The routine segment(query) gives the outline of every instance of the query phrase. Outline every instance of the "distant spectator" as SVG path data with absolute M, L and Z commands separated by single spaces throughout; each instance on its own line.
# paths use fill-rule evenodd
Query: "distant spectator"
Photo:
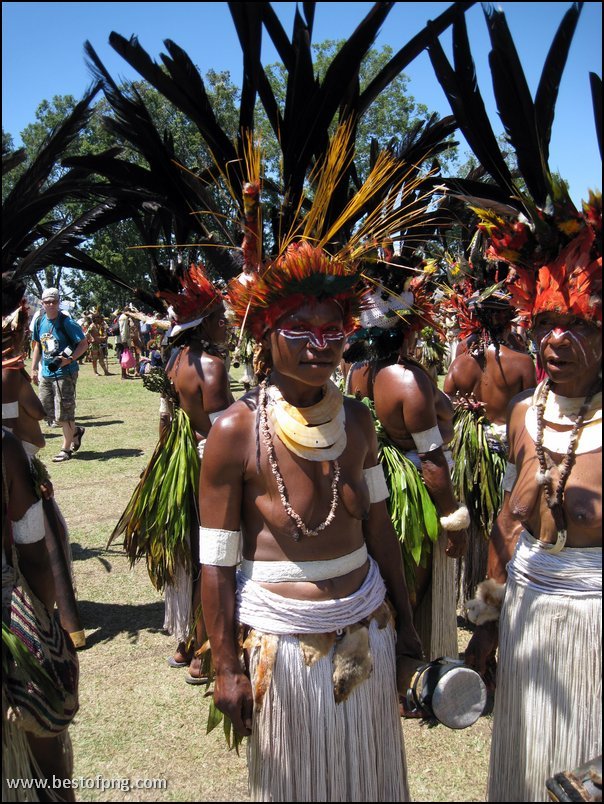
M 75 425 L 76 393 L 76 386 L 79 368 L 78 359 L 88 349 L 88 341 L 80 326 L 59 309 L 60 295 L 57 288 L 46 288 L 41 296 L 45 312 L 37 319 L 32 336 L 34 345 L 32 363 L 32 377 L 35 385 L 39 385 L 40 397 L 49 422 L 55 420 L 61 425 L 63 432 L 63 445 L 59 453 L 53 458 L 53 462 L 63 462 L 71 459 L 73 452 L 79 450 L 85 429 Z

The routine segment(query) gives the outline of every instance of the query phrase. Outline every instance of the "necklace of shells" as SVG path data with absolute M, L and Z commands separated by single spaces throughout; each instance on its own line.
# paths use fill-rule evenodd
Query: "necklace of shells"
M 546 455 L 544 448 L 544 414 L 547 398 L 551 389 L 551 379 L 546 379 L 539 399 L 536 404 L 537 434 L 535 444 L 539 465 L 537 476 L 537 483 L 543 486 L 547 504 L 552 513 L 557 530 L 556 542 L 552 545 L 541 544 L 548 552 L 557 553 L 561 551 L 565 545 L 567 537 L 567 531 L 565 517 L 562 505 L 565 486 L 575 460 L 575 452 L 580 428 L 582 427 L 594 393 L 589 394 L 579 410 L 569 437 L 569 442 L 565 456 L 559 467 L 559 479 L 554 491 L 552 484 L 551 469 L 553 462 L 550 457 Z
M 293 537 L 295 541 L 299 541 L 302 536 L 312 537 L 317 535 L 331 524 L 334 518 L 339 501 L 339 497 L 337 488 L 340 477 L 340 468 L 338 460 L 333 460 L 333 478 L 331 486 L 331 503 L 330 510 L 325 520 L 315 528 L 311 529 L 304 522 L 297 512 L 290 505 L 284 480 L 279 470 L 268 422 L 267 404 L 268 398 L 268 383 L 266 379 L 260 384 L 259 397 L 259 428 L 266 450 L 271 471 L 275 478 L 281 501 L 285 511 L 297 526 Z

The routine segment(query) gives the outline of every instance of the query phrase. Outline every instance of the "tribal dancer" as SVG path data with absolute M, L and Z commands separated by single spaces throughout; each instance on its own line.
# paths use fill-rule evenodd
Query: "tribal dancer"
M 531 334 L 548 376 L 535 390 L 518 397 L 509 414 L 509 464 L 504 485 L 504 504 L 491 535 L 487 580 L 478 588 L 477 599 L 468 603 L 468 617 L 479 625 L 466 652 L 466 661 L 480 672 L 498 642 L 499 650 L 489 785 L 489 801 L 545 801 L 545 780 L 558 772 L 580 765 L 601 753 L 601 607 L 602 479 L 601 475 L 602 421 L 601 380 L 602 265 L 601 246 L 601 196 L 591 195 L 582 212 L 542 216 L 555 246 L 544 250 L 528 221 L 489 218 L 492 253 L 508 260 L 514 269 L 508 286 L 515 305 L 530 324 Z
M 352 364 L 347 377 L 347 388 L 355 394 L 360 380 L 366 379 L 365 393 L 373 402 L 378 421 L 381 453 L 390 491 L 389 506 L 394 526 L 401 543 L 417 628 L 429 660 L 445 656 L 457 658 L 458 652 L 455 582 L 456 566 L 454 559 L 463 556 L 467 541 L 468 513 L 456 500 L 451 480 L 451 457 L 448 446 L 452 436 L 452 406 L 425 369 L 411 355 L 418 330 L 427 324 L 434 326 L 428 296 L 422 288 L 424 277 L 417 277 L 401 295 L 379 288 L 370 295 L 371 303 L 360 315 L 361 328 L 353 336 L 348 355 L 363 348 L 368 362 Z
M 162 424 L 158 445 L 127 507 L 112 534 L 110 542 L 124 532 L 124 546 L 132 563 L 144 556 L 153 586 L 165 594 L 165 629 L 176 638 L 178 644 L 168 663 L 173 667 L 190 666 L 186 678 L 188 683 L 201 683 L 201 660 L 193 655 L 194 648 L 200 648 L 206 639 L 200 607 L 198 539 L 199 516 L 197 502 L 199 467 L 206 439 L 213 423 L 232 402 L 225 362 L 224 346 L 227 332 L 223 297 L 200 266 L 192 265 L 182 276 L 180 292 L 158 291 L 158 295 L 168 306 L 168 314 L 173 323 L 168 337 L 172 351 L 165 372 L 157 369 L 145 378 L 145 385 L 161 392 L 160 417 Z M 195 621 L 196 640 L 190 639 Z
M 318 192 L 308 212 L 281 244 L 277 258 L 260 262 L 254 280 L 244 284 L 236 279 L 229 284 L 229 300 L 237 325 L 252 335 L 263 350 L 257 364 L 262 381 L 224 414 L 209 433 L 201 474 L 202 524 L 200 540 L 203 606 L 215 670 L 214 703 L 229 718 L 237 734 L 248 736 L 249 791 L 253 800 L 323 800 L 404 801 L 409 799 L 397 687 L 397 670 L 402 673 L 405 657 L 421 658 L 421 644 L 414 628 L 399 546 L 385 502 L 389 494 L 378 458 L 378 444 L 370 412 L 361 402 L 342 395 L 330 378 L 341 359 L 346 336 L 351 332 L 366 289 L 360 274 L 361 260 L 373 243 L 364 227 L 335 254 L 328 254 L 322 225 L 329 192 Z M 346 164 L 349 132 L 339 129 L 325 162 L 335 170 L 329 180 L 335 182 Z M 382 181 L 392 181 L 397 162 L 384 157 L 379 166 Z M 369 179 L 359 192 L 370 200 L 378 185 Z M 407 688 L 398 677 L 401 694 Z
M 456 493 L 470 511 L 469 548 L 460 565 L 459 582 L 460 603 L 473 597 L 477 586 L 485 577 L 489 534 L 503 501 L 502 483 L 507 457 L 506 417 L 508 405 L 513 397 L 525 390 L 536 386 L 535 366 L 530 355 L 517 349 L 515 343 L 508 340 L 516 312 L 505 293 L 493 282 L 490 292 L 486 286 L 478 290 L 468 279 L 458 285 L 444 305 L 456 316 L 460 329 L 460 336 L 468 341 L 468 349 L 452 361 L 442 388 L 455 404 L 454 435 L 451 445 L 453 460 L 452 477 Z M 463 296 L 464 289 L 469 291 L 467 298 Z
M 40 423 L 46 416 L 44 408 L 33 388 L 31 378 L 25 368 L 25 347 L 30 334 L 28 325 L 29 309 L 23 297 L 18 307 L 2 318 L 2 413 L 3 423 L 20 441 L 29 459 L 38 494 L 43 502 L 46 547 L 49 555 L 54 578 L 56 597 L 62 626 L 69 634 L 76 649 L 85 648 L 86 638 L 78 609 L 68 529 L 56 500 L 47 470 L 36 454 L 46 445 Z

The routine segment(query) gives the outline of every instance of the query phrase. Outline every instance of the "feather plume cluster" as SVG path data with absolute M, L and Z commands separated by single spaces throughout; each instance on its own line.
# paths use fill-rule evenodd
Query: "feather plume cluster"
M 267 328 L 272 326 L 276 320 L 310 299 L 319 300 L 327 298 L 337 301 L 344 311 L 344 324 L 347 329 L 351 328 L 359 309 L 362 297 L 366 291 L 357 266 L 332 257 L 322 249 L 303 240 L 291 243 L 283 255 L 254 276 L 253 280 L 244 284 L 236 279 L 229 284 L 228 298 L 237 326 L 249 329 L 255 338 L 259 338 Z
M 203 265 L 192 264 L 189 268 L 180 278 L 181 290 L 177 293 L 170 291 L 158 291 L 157 296 L 165 302 L 173 311 L 173 318 L 176 323 L 181 324 L 203 317 L 208 314 L 216 302 L 222 300 L 222 295 L 209 278 Z
M 547 244 L 539 237 L 536 228 L 522 216 L 512 219 L 494 215 L 492 211 L 475 209 L 480 219 L 479 225 L 490 237 L 488 256 L 507 262 L 511 267 L 506 284 L 521 319 L 527 323 L 536 315 L 546 312 L 555 312 L 574 315 L 602 325 L 602 217 L 601 194 L 590 193 L 589 201 L 583 204 L 583 214 L 576 212 L 562 216 L 559 211 L 551 214 L 541 213 L 541 218 L 551 235 Z

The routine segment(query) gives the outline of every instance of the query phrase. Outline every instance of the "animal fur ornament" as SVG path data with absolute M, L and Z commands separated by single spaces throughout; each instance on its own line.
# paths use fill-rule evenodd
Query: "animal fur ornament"
M 466 602 L 465 606 L 467 619 L 476 625 L 480 625 L 490 622 L 496 622 L 499 620 L 505 594 L 506 585 L 497 582 L 492 579 L 487 579 L 477 586 L 475 598 Z

